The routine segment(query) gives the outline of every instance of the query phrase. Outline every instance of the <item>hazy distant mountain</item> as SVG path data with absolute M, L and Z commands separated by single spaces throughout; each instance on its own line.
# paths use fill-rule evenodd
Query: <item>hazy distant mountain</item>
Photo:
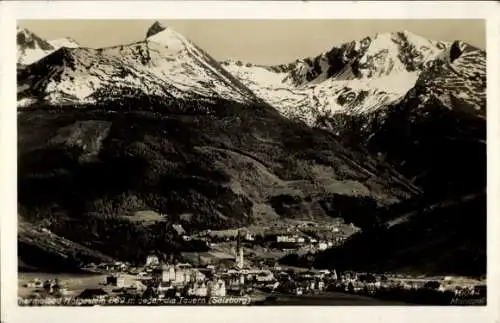
M 39 60 L 60 48 L 65 47 L 74 48 L 79 47 L 79 44 L 74 40 L 70 38 L 63 38 L 47 41 L 41 38 L 27 29 L 17 27 L 17 63 L 21 65 L 29 65 Z
M 48 41 L 54 48 L 60 48 L 64 47 L 71 48 L 76 48 L 81 46 L 73 39 L 68 37 L 64 37 L 66 38 L 60 38 Z
M 56 48 L 48 42 L 42 39 L 36 35 L 26 29 L 22 29 L 18 27 L 17 30 L 17 64 L 27 65 L 32 63 L 42 58 L 55 50 Z

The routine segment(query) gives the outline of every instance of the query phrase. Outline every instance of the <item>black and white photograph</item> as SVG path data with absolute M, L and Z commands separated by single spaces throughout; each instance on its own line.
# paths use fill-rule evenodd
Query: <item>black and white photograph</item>
M 278 19 L 126 19 L 61 19 L 16 19 L 16 109 L 17 189 L 17 303 L 18 307 L 195 306 L 413 306 L 486 307 L 491 286 L 487 272 L 487 57 L 487 19 L 338 19 Z

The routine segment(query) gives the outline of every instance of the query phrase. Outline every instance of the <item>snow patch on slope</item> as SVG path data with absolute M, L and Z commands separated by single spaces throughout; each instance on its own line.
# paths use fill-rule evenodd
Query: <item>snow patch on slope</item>
M 63 38 L 47 41 L 41 38 L 27 29 L 17 27 L 17 63 L 23 65 L 29 65 L 34 63 L 63 47 L 74 48 L 79 47 L 79 44 L 74 40 L 70 38 Z
M 422 71 L 432 66 L 436 60 L 446 60 L 449 56 L 450 43 L 431 41 L 406 31 L 401 32 L 377 34 L 373 37 L 366 37 L 358 41 L 345 44 L 338 48 L 334 48 L 313 58 L 300 59 L 293 63 L 276 67 L 267 67 L 232 61 L 223 62 L 226 69 L 235 75 L 256 94 L 275 107 L 285 116 L 301 120 L 311 125 L 315 125 L 318 119 L 338 113 L 357 114 L 369 113 L 400 100 L 414 87 Z
M 67 38 L 60 38 L 48 41 L 55 49 L 58 49 L 63 47 L 72 48 L 76 48 L 81 46 L 74 40 L 70 38 L 66 37 Z
M 55 49 L 51 44 L 29 31 L 29 30 L 17 27 L 17 64 L 28 65 L 33 63 L 53 52 Z
M 373 79 L 346 79 L 348 80 L 330 78 L 317 83 L 310 83 L 304 87 L 296 87 L 285 81 L 286 73 L 275 73 L 261 67 L 253 67 L 239 66 L 230 63 L 224 67 L 241 79 L 243 83 L 259 96 L 263 98 L 270 104 L 278 109 L 284 116 L 300 119 L 311 125 L 315 124 L 318 117 L 330 115 L 336 113 L 368 113 L 380 107 L 401 99 L 414 85 L 418 77 L 418 72 L 396 73 Z
M 104 99 L 131 97 L 136 98 L 140 96 L 164 98 L 164 99 L 207 100 L 223 99 L 245 103 L 253 103 L 258 99 L 254 94 L 226 72 L 214 61 L 188 40 L 171 29 L 156 25 L 154 32 L 148 31 L 148 36 L 145 40 L 130 44 L 99 49 L 81 48 L 61 48 L 31 69 L 31 74 L 41 76 L 22 78 L 19 86 L 29 86 L 30 92 L 36 94 L 49 104 L 80 103 L 96 103 Z M 30 97 L 27 93 L 24 97 Z

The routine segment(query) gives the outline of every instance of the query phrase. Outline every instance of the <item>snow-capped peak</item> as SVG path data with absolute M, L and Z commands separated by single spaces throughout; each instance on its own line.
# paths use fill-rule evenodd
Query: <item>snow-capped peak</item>
M 401 100 L 415 84 L 422 72 L 441 64 L 450 62 L 461 56 L 466 47 L 459 42 L 455 43 L 429 40 L 405 30 L 400 31 L 375 34 L 334 47 L 316 56 L 299 59 L 292 63 L 269 67 L 256 66 L 252 64 L 228 60 L 223 63 L 225 67 L 239 78 L 241 82 L 278 109 L 285 116 L 301 119 L 314 126 L 319 118 L 337 113 L 368 113 Z
M 156 20 L 149 28 L 147 31 L 146 36 L 146 38 L 148 38 L 160 32 L 161 32 L 168 28 Z
M 64 37 L 66 38 L 60 38 L 48 41 L 56 49 L 64 47 L 71 48 L 76 48 L 81 46 L 73 39 L 68 37 Z
M 401 73 L 421 70 L 429 65 L 428 63 L 445 56 L 444 48 L 440 48 L 431 41 L 405 30 L 400 32 L 382 33 L 377 34 L 373 37 L 367 37 L 362 40 L 357 42 L 355 48 L 360 54 L 357 59 L 359 66 L 359 74 L 363 77 L 370 77 L 388 75 L 394 73 Z
M 28 30 L 17 26 L 17 64 L 27 65 L 32 63 L 40 59 L 55 50 L 54 46 L 53 46 L 48 42 L 39 37 L 35 34 Z
M 19 84 L 31 90 L 18 94 L 32 97 L 39 102 L 51 104 L 92 104 L 106 100 L 120 100 L 126 97 L 146 97 L 164 100 L 168 99 L 213 101 L 220 99 L 248 103 L 260 100 L 253 93 L 219 65 L 216 61 L 193 43 L 171 29 L 155 23 L 149 29 L 145 40 L 129 44 L 98 49 L 84 48 L 64 48 L 53 53 L 50 60 L 38 63 L 20 77 Z
M 172 29 L 173 28 L 166 27 L 157 22 L 156 22 L 148 29 L 146 41 L 160 44 L 165 46 L 170 52 L 175 53 L 185 50 L 187 46 L 191 47 L 192 45 L 190 41 Z

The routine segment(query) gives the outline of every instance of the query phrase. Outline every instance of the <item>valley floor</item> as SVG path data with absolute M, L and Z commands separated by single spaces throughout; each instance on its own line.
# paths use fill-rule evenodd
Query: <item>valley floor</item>
M 188 297 L 167 298 L 163 300 L 175 300 L 175 302 L 154 303 L 148 303 L 146 298 L 141 299 L 136 305 L 177 305 L 181 304 L 198 305 L 252 305 L 275 306 L 385 306 L 434 305 L 486 305 L 486 297 L 473 298 L 453 297 L 443 302 L 444 294 L 433 292 L 425 296 L 426 290 L 410 289 L 405 290 L 397 289 L 391 292 L 387 289 L 379 291 L 365 292 L 361 289 L 354 291 L 349 291 L 340 285 L 334 283 L 329 289 L 316 290 L 301 294 L 290 292 L 256 288 L 242 296 L 230 294 L 220 297 L 215 297 L 217 302 L 212 302 L 214 297 L 195 297 L 194 303 L 183 303 L 181 302 L 192 299 Z M 45 281 L 57 279 L 64 288 L 63 299 L 68 300 L 78 298 L 81 293 L 86 290 L 101 290 L 111 297 L 120 295 L 118 289 L 106 283 L 109 274 L 75 273 L 62 273 L 58 274 L 37 272 L 19 272 L 18 277 L 18 300 L 23 301 L 33 300 L 33 296 L 38 292 L 42 291 L 44 287 L 29 286 L 34 280 Z M 414 278 L 394 278 L 395 282 L 406 284 L 420 280 L 423 282 L 432 279 L 438 282 L 440 277 Z M 454 277 L 453 284 L 465 284 L 480 283 L 486 285 L 484 280 L 480 282 L 472 278 Z M 137 280 L 137 276 L 124 273 L 120 275 L 123 280 L 131 282 Z M 303 268 L 290 268 L 289 269 L 303 274 Z M 37 298 L 42 303 L 32 303 L 40 305 L 50 298 Z M 104 303 L 100 305 L 128 305 L 115 303 Z M 435 297 L 434 302 L 424 297 Z M 242 302 L 230 303 L 235 300 Z M 224 298 L 228 301 L 224 304 Z
M 389 300 L 382 300 L 366 296 L 350 294 L 339 292 L 324 292 L 316 294 L 301 295 L 281 294 L 268 294 L 266 300 L 258 303 L 258 305 L 279 306 L 356 306 L 381 306 L 385 305 L 390 306 L 395 306 L 399 305 L 402 306 L 413 305 L 407 303 Z

